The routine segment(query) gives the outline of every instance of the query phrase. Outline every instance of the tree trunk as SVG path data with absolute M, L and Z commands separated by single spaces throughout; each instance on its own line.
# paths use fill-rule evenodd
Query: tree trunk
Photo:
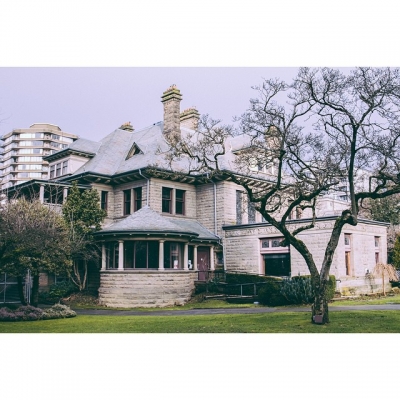
M 317 291 L 319 292 L 315 294 L 314 302 L 312 306 L 312 316 L 311 321 L 316 324 L 322 324 L 329 323 L 329 317 L 328 302 L 326 298 L 326 291 L 321 288 Z
M 31 299 L 30 304 L 35 307 L 39 306 L 38 305 L 39 299 L 39 275 L 33 275 L 32 286 Z
M 17 287 L 18 293 L 20 300 L 21 304 L 25 306 L 27 303 L 25 296 L 24 289 L 23 277 L 19 276 L 17 278 Z

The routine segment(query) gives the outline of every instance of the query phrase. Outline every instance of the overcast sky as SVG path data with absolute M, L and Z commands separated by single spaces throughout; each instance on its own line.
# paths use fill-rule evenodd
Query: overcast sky
M 297 68 L 230 68 L 226 67 L 222 68 L 146 68 L 132 67 L 130 68 L 0 68 L 0 111 L 1 115 L 0 134 L 5 134 L 16 128 L 27 128 L 34 123 L 46 122 L 58 125 L 63 130 L 89 139 L 98 140 L 105 136 L 123 123 L 130 121 L 135 129 L 140 129 L 162 120 L 163 110 L 161 95 L 171 84 L 176 84 L 182 93 L 181 111 L 195 105 L 201 114 L 207 114 L 231 124 L 233 116 L 243 113 L 249 103 L 249 99 L 257 94 L 252 87 L 261 83 L 264 78 L 279 77 L 283 79 L 289 79 L 296 74 Z

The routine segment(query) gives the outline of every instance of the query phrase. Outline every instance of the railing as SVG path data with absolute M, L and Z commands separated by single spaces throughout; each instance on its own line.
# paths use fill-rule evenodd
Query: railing
M 258 295 L 258 290 L 264 285 L 269 282 L 258 282 L 254 283 L 229 284 L 220 283 L 208 285 L 207 283 L 206 292 L 209 292 L 210 285 L 212 289 L 222 293 L 227 296 L 244 297 L 254 297 Z
M 203 281 L 208 282 L 212 280 L 217 281 L 225 280 L 225 271 L 223 270 L 207 270 L 203 271 L 199 270 L 197 272 L 198 277 L 198 281 Z

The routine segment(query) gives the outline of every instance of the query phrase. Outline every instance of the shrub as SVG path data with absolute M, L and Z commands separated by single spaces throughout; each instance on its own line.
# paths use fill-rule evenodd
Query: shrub
M 281 278 L 275 278 L 271 277 L 247 274 L 226 273 L 226 280 L 227 286 L 224 293 L 234 295 L 239 295 L 241 289 L 239 285 L 241 284 L 245 286 L 242 287 L 242 295 L 252 295 L 254 292 L 254 286 L 249 284 L 257 284 L 257 293 L 262 286 L 267 282 L 281 282 Z
M 281 293 L 282 281 L 274 280 L 269 280 L 259 288 L 258 293 L 258 300 L 260 304 L 271 306 L 277 306 L 284 305 L 288 304 L 287 300 Z
M 43 310 L 32 306 L 21 306 L 15 310 L 11 310 L 10 308 L 6 307 L 0 308 L 0 321 L 31 321 L 45 319 L 67 318 L 76 316 L 76 313 L 67 306 L 57 304 L 47 310 Z
M 290 279 L 285 279 L 282 283 L 281 289 L 281 293 L 285 298 L 289 304 L 309 304 L 313 302 L 314 296 L 310 276 L 296 276 Z
M 60 298 L 65 297 L 71 294 L 72 293 L 77 291 L 77 287 L 71 282 L 69 281 L 66 281 L 51 285 L 49 289 L 49 296 L 54 297 L 58 297 Z
M 253 283 L 264 282 L 278 279 L 280 278 L 273 278 L 265 276 L 246 274 L 226 273 L 226 283 L 229 284 L 236 284 Z
M 40 292 L 40 302 L 51 303 L 59 302 L 61 298 L 68 296 L 78 290 L 78 288 L 72 282 L 68 281 L 62 281 L 64 282 L 57 283 L 50 286 L 48 292 Z
M 258 301 L 262 304 L 272 306 L 295 304 L 310 304 L 314 301 L 314 296 L 311 283 L 311 275 L 304 275 L 302 276 L 295 276 L 290 279 L 285 279 L 281 281 L 269 279 L 258 291 Z M 336 279 L 334 275 L 330 275 L 327 287 L 327 301 L 331 300 L 334 296 L 336 288 Z
M 15 310 L 12 310 L 6 307 L 0 309 L 0 321 L 32 321 L 41 319 L 43 314 L 43 310 L 29 305 L 25 306 L 21 306 Z
M 76 316 L 76 312 L 72 310 L 68 306 L 60 304 L 55 304 L 55 305 L 51 307 L 48 309 L 44 310 L 43 315 L 43 319 L 49 319 L 68 318 L 74 317 Z
M 313 303 L 314 299 L 314 293 L 312 287 L 311 276 L 309 275 L 295 276 L 290 279 L 284 281 L 281 290 L 281 294 L 288 300 L 289 304 L 309 304 Z M 327 285 L 327 290 L 326 295 L 328 302 L 334 297 L 336 289 L 336 277 L 333 275 L 329 275 L 329 279 Z

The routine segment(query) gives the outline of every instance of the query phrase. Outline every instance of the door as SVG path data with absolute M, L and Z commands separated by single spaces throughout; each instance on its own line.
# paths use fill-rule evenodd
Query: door
M 290 276 L 291 272 L 290 263 L 290 253 L 285 253 L 281 254 L 264 254 L 265 266 L 265 275 L 274 276 Z
M 197 254 L 197 261 L 198 265 L 197 266 L 199 271 L 198 274 L 198 280 L 201 281 L 206 281 L 208 277 L 208 273 L 210 262 L 210 248 L 208 247 L 198 247 Z

